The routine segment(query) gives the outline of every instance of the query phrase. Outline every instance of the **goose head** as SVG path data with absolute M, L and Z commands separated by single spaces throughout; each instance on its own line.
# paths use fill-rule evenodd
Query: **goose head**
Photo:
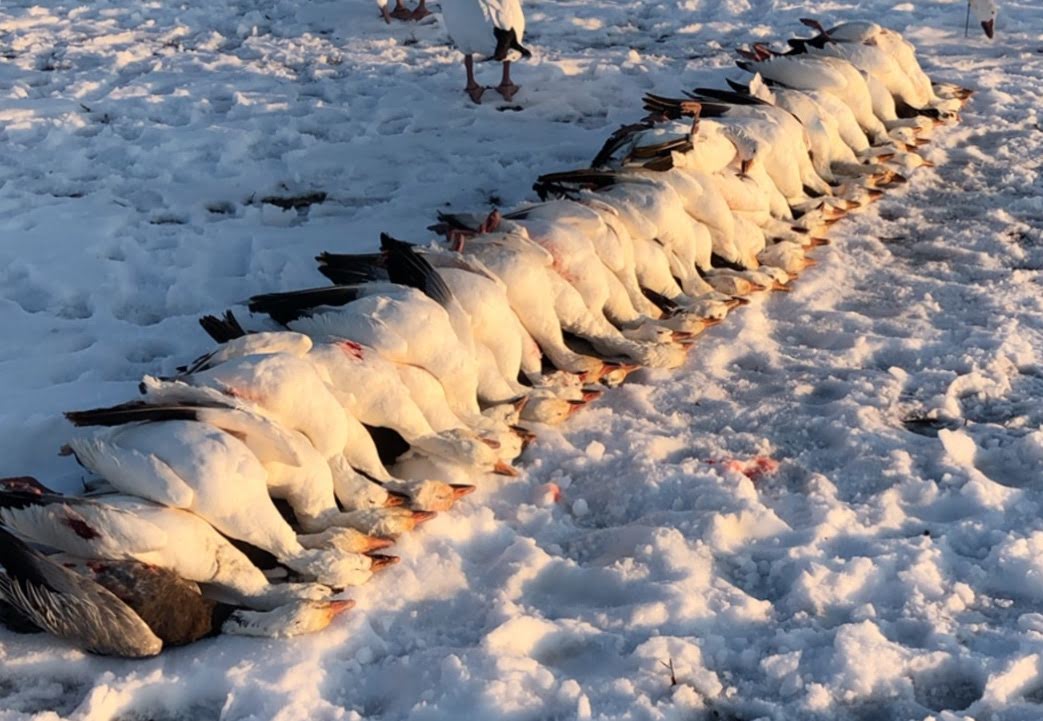
M 475 491 L 475 486 L 464 484 L 451 484 L 435 480 L 427 480 L 409 483 L 409 493 L 412 506 L 418 510 L 437 512 L 450 510 L 457 501 Z
M 332 527 L 318 533 L 299 535 L 298 538 L 302 546 L 313 549 L 324 548 L 335 548 L 347 553 L 365 554 L 387 548 L 394 544 L 394 539 L 389 537 L 374 535 L 368 535 L 354 528 L 342 527 Z
M 232 613 L 222 626 L 221 631 L 225 634 L 275 638 L 286 638 L 315 632 L 323 630 L 339 615 L 354 607 L 355 601 L 348 599 L 341 600 L 303 601 L 287 604 L 270 611 L 260 612 L 256 611 L 238 610 Z

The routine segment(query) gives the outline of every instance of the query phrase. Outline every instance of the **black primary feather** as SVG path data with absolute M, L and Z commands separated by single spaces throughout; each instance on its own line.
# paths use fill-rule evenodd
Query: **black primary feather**
M 607 140 L 591 162 L 591 167 L 595 168 L 607 165 L 613 154 L 619 149 L 624 146 L 635 133 L 654 128 L 654 123 L 649 120 L 641 122 L 620 126 Z
M 439 225 L 428 227 L 431 231 L 444 225 L 450 230 L 477 232 L 478 226 L 482 223 L 473 216 L 467 221 L 465 214 L 456 214 L 446 213 L 439 211 L 437 217 L 439 221 Z
M 267 314 L 277 322 L 284 325 L 296 319 L 310 314 L 315 308 L 323 306 L 343 306 L 363 296 L 363 290 L 357 285 L 341 285 L 278 293 L 260 294 L 249 299 L 248 307 L 253 312 Z
M 387 270 L 383 266 L 385 257 L 381 254 L 336 254 L 325 252 L 315 258 L 319 263 L 319 272 L 336 284 L 356 284 L 374 281 L 386 281 L 388 277 Z
M 247 335 L 247 331 L 243 328 L 231 310 L 227 310 L 221 317 L 206 315 L 199 319 L 200 325 L 209 336 L 217 343 L 225 343 L 231 340 Z
M 394 283 L 416 288 L 447 309 L 452 304 L 453 296 L 445 282 L 429 262 L 418 253 L 412 245 L 395 239 L 386 234 L 381 234 L 381 241 L 385 256 L 384 261 L 389 280 Z
M 727 84 L 735 91 L 739 93 L 745 94 L 749 95 L 749 85 L 744 85 L 735 81 L 731 79 L 726 79 Z
M 34 586 L 43 587 L 53 592 L 57 592 L 40 570 L 40 562 L 44 559 L 26 544 L 0 525 L 0 566 L 12 583 L 17 581 Z
M 230 407 L 217 404 L 199 403 L 183 404 L 175 403 L 153 404 L 143 401 L 132 401 L 111 407 L 65 412 L 65 416 L 74 426 L 115 426 L 138 422 L 153 422 L 177 420 L 198 421 L 200 409 Z
M 711 266 L 714 268 L 724 268 L 736 271 L 742 271 L 746 269 L 743 265 L 737 262 L 727 260 L 713 252 L 711 255 Z
M 710 88 L 696 88 L 694 92 L 696 97 L 701 102 L 705 98 L 738 105 L 771 105 L 770 103 L 754 96 L 748 94 L 748 89 L 745 93 L 741 91 L 732 91 Z
M 523 57 L 527 58 L 531 57 L 531 51 L 521 45 L 517 39 L 517 35 L 514 29 L 507 30 L 494 27 L 493 32 L 497 42 L 493 57 L 494 60 L 501 62 L 505 61 L 510 50 L 517 50 Z
M 663 116 L 669 119 L 679 119 L 683 117 L 698 117 L 702 115 L 702 109 L 699 103 L 689 98 L 672 98 L 649 93 L 643 97 L 643 109 L 652 113 Z
M 611 186 L 618 182 L 617 176 L 612 171 L 589 169 L 573 170 L 547 174 L 539 176 L 533 186 L 534 191 L 543 199 L 552 194 L 567 197 L 574 195 L 576 190 L 583 189 L 599 189 Z

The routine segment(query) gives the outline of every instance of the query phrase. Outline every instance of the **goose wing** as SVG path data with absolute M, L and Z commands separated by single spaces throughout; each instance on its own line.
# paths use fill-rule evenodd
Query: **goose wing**
M 0 490 L 0 523 L 21 536 L 34 542 L 86 558 L 125 559 L 165 547 L 168 542 L 167 534 L 154 524 L 133 513 L 96 501 L 47 493 L 41 494 Z
M 15 607 L 38 626 L 89 651 L 100 654 L 130 657 L 145 657 L 157 654 L 162 648 L 162 642 L 134 612 L 114 595 L 97 584 L 50 561 L 8 532 L 0 528 L 0 597 Z
M 155 456 L 120 446 L 117 434 L 107 434 L 99 433 L 92 436 L 74 439 L 67 445 L 82 465 L 106 479 L 115 487 L 125 492 L 152 500 L 163 505 L 179 508 L 190 508 L 196 493 L 167 464 Z

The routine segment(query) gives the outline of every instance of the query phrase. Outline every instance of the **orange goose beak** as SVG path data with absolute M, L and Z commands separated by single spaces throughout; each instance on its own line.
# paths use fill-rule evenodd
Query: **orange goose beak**
M 472 493 L 476 490 L 476 486 L 464 484 L 449 484 L 451 489 L 454 502 Z
M 585 389 L 582 392 L 582 400 L 585 402 L 590 402 L 596 400 L 603 395 L 603 390 L 591 389 L 589 390 Z
M 512 477 L 517 477 L 520 473 L 511 466 L 502 460 L 498 460 L 493 468 L 493 472 L 498 475 L 502 475 Z
M 387 491 L 388 497 L 383 507 L 393 507 L 405 505 L 410 499 L 408 495 L 393 491 Z
M 380 554 L 376 554 L 368 553 L 367 556 L 372 559 L 370 570 L 373 572 L 377 572 L 400 562 L 399 556 Z
M 412 516 L 413 528 L 419 526 L 435 517 L 437 513 L 430 511 L 413 511 Z
M 365 543 L 365 551 L 366 553 L 379 550 L 393 546 L 395 542 L 394 538 L 379 536 L 367 536 L 367 539 Z
M 355 606 L 356 602 L 351 599 L 344 599 L 342 600 L 332 600 L 327 602 L 326 606 L 327 614 L 331 620 Z

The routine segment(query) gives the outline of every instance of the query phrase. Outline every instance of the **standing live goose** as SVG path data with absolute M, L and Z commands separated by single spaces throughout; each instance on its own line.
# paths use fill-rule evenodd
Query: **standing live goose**
M 477 84 L 473 71 L 474 53 L 503 63 L 502 83 L 494 89 L 510 102 L 519 89 L 510 79 L 508 55 L 513 50 L 528 58 L 532 53 L 521 45 L 525 28 L 525 20 L 520 0 L 443 0 L 442 11 L 446 29 L 453 42 L 465 57 L 464 62 L 467 74 L 467 85 L 465 89 L 473 101 L 480 104 L 485 88 Z

